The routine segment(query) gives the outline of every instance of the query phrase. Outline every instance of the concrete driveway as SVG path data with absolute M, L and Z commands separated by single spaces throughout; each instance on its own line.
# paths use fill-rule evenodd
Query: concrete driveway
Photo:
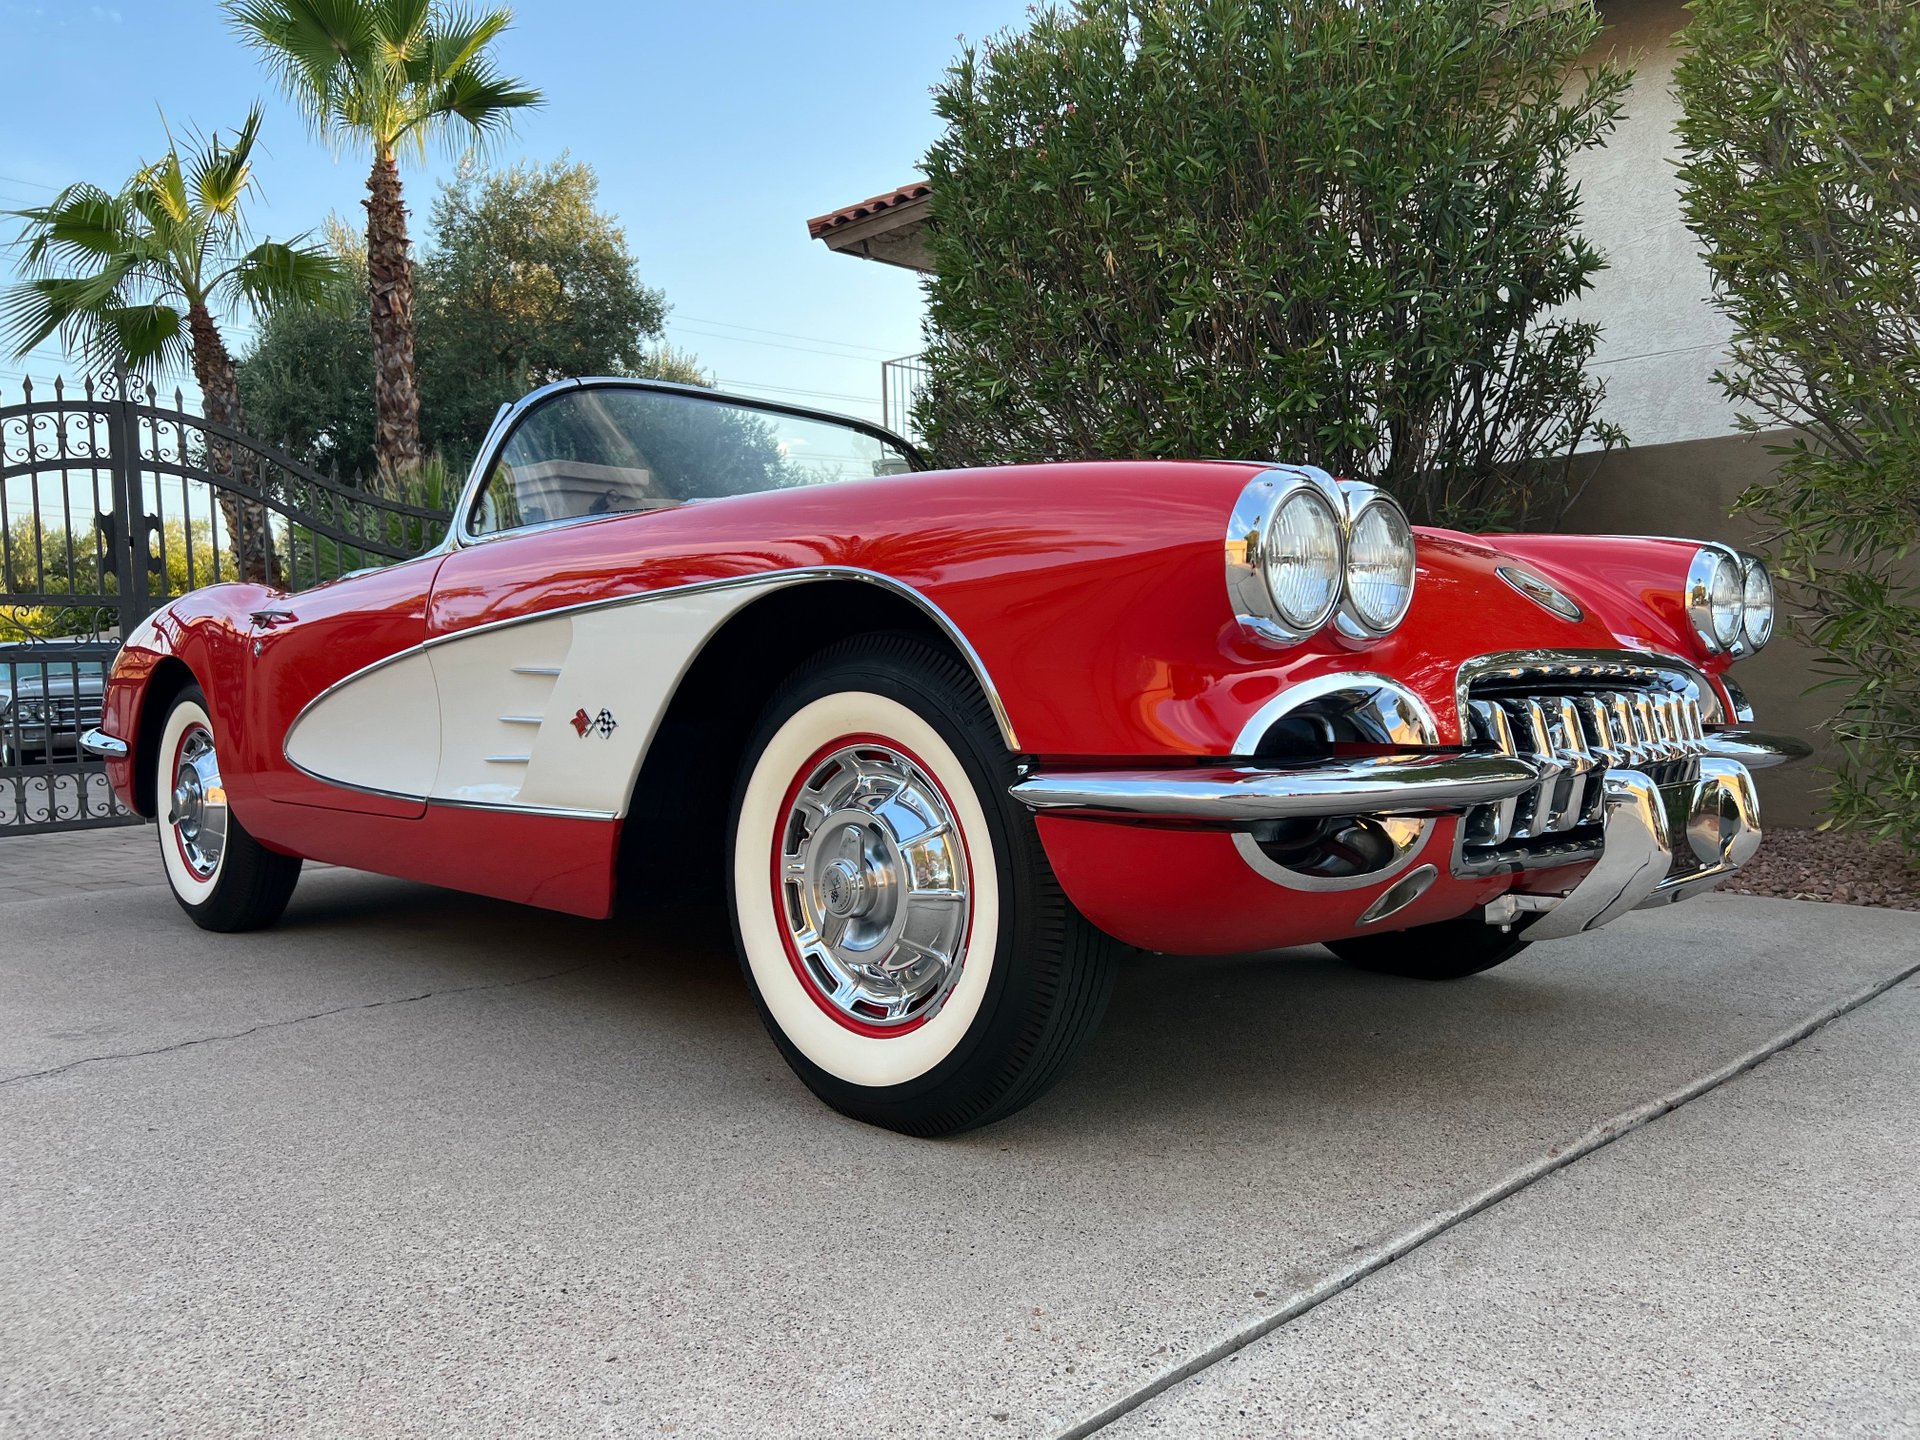
M 280 929 L 255 937 L 202 936 L 153 885 L 0 903 L 0 1433 L 26 1435 L 1268 1435 L 1278 1433 L 1920 1433 L 1920 979 L 1920 919 L 1904 913 L 1716 896 L 1534 951 L 1487 976 L 1441 987 L 1360 975 L 1315 950 L 1229 959 L 1129 961 L 1104 1029 L 1064 1086 L 1012 1122 L 949 1142 L 916 1142 L 858 1126 L 817 1105 L 775 1056 L 709 917 L 592 924 L 338 870 L 310 874 Z

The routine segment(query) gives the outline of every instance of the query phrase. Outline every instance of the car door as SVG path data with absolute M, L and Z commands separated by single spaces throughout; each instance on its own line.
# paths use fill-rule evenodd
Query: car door
M 435 553 L 263 601 L 251 615 L 244 748 L 258 799 L 276 807 L 309 807 L 391 818 L 422 816 L 438 764 L 439 716 L 430 667 L 422 651 L 431 586 L 444 556 Z

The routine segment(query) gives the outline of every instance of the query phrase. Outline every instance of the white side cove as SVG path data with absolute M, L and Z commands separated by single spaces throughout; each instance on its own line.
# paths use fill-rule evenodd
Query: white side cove
M 348 678 L 320 696 L 297 718 L 284 743 L 287 760 L 314 777 L 359 789 L 436 802 L 613 818 L 624 813 L 642 760 L 676 686 L 704 642 L 730 615 L 782 581 L 671 593 L 485 627 L 435 640 Z M 419 723 L 437 712 L 438 724 Z
M 995 711 L 1010 750 L 1018 747 L 984 667 L 952 622 L 916 592 L 871 572 L 823 569 L 691 586 L 569 608 L 441 636 L 354 674 L 322 693 L 295 719 L 284 744 L 287 760 L 314 777 L 351 788 L 436 803 L 613 819 L 624 814 L 649 745 L 682 677 L 709 637 L 734 613 L 770 591 L 812 579 L 855 578 L 882 585 L 915 601 L 941 625 L 971 664 Z

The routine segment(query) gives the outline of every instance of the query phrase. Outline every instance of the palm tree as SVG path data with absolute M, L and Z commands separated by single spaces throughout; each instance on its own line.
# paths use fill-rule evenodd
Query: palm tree
M 262 117 L 256 106 L 229 142 L 213 132 L 183 159 L 171 134 L 164 158 L 139 170 L 115 193 L 85 182 L 68 187 L 47 205 L 8 213 L 25 222 L 18 238 L 26 279 L 0 296 L 0 329 L 20 357 L 56 333 L 93 373 L 126 369 L 139 376 L 186 358 L 201 389 L 206 419 L 239 431 L 243 421 L 236 371 L 217 318 L 242 304 L 258 313 L 281 303 L 322 303 L 337 290 L 343 272 L 329 252 L 300 240 L 249 245 L 241 207 L 253 189 L 250 160 Z M 280 573 L 264 508 L 217 486 L 240 575 L 248 579 L 276 584 Z M 208 462 L 214 474 L 234 475 L 231 445 L 209 430 Z
M 505 8 L 476 13 L 445 9 L 434 0 L 226 0 L 225 7 L 236 30 L 261 53 L 270 69 L 324 137 L 370 151 L 366 232 L 372 343 L 375 360 L 375 460 L 390 480 L 416 468 L 422 458 L 415 353 L 412 267 L 398 162 L 400 151 L 422 156 L 430 139 L 481 141 L 510 125 L 513 111 L 542 103 L 540 93 L 496 72 L 487 51 L 512 18 Z

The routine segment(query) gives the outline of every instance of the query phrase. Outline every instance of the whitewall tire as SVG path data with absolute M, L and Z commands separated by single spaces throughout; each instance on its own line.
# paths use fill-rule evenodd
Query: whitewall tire
M 1067 904 L 1046 864 L 1031 818 L 1007 794 L 1013 766 L 972 677 L 948 655 L 916 637 L 886 634 L 845 642 L 805 665 L 771 701 L 742 763 L 730 841 L 730 893 L 741 962 L 768 1029 L 796 1072 L 827 1102 L 859 1119 L 916 1134 L 942 1134 L 990 1122 L 1028 1103 L 1056 1080 L 1105 1007 L 1113 946 Z
M 169 885 L 181 908 L 204 929 L 239 932 L 273 923 L 284 910 L 299 876 L 301 860 L 266 850 L 249 835 L 228 806 L 214 727 L 201 689 L 189 685 L 173 698 L 162 724 L 155 760 L 154 786 L 161 853 Z

